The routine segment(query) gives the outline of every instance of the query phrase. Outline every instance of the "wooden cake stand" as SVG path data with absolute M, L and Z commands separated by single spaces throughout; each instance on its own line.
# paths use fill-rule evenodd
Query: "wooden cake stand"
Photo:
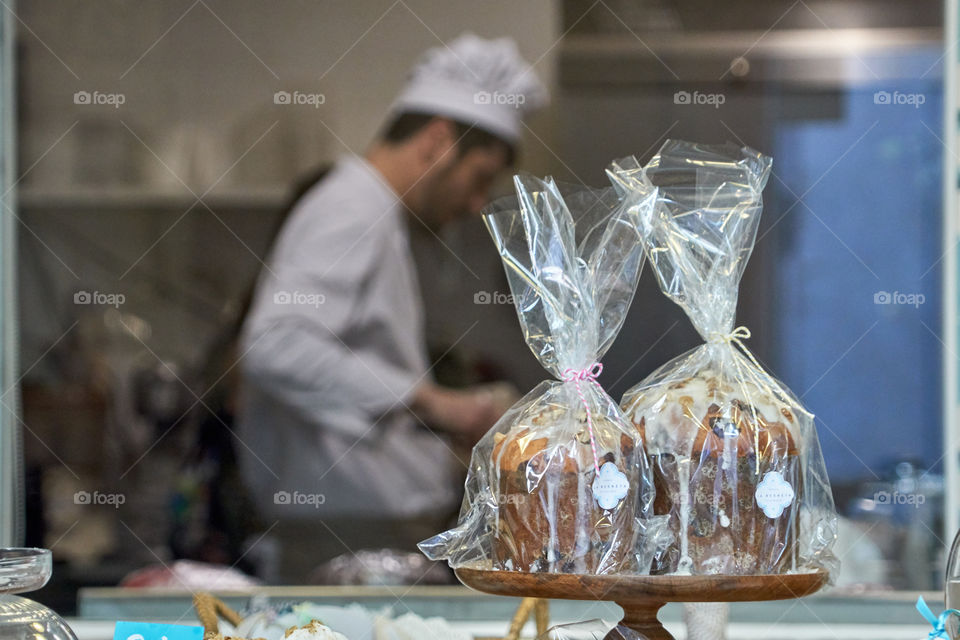
M 497 595 L 578 600 L 613 601 L 624 609 L 625 614 L 621 624 L 635 631 L 648 640 L 674 640 L 657 618 L 659 609 L 668 602 L 717 602 L 762 601 L 794 599 L 814 593 L 823 587 L 829 578 L 826 571 L 798 574 L 731 576 L 691 576 L 583 575 L 492 571 L 460 568 L 455 573 L 463 584 L 478 591 Z M 613 630 L 606 638 L 612 640 L 622 637 Z

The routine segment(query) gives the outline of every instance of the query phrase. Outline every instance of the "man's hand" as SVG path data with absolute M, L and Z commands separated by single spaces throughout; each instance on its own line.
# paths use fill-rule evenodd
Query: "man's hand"
M 446 432 L 472 446 L 488 431 L 501 416 L 507 407 L 504 403 L 502 394 L 483 387 L 465 390 L 458 390 L 443 387 L 427 382 L 416 391 L 411 408 L 426 424 L 435 429 Z

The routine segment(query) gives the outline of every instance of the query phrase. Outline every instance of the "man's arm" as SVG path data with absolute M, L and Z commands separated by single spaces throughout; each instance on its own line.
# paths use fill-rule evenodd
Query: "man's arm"
M 420 381 L 420 377 L 367 354 L 359 354 L 351 350 L 331 331 L 318 322 L 307 323 L 296 316 L 279 317 L 272 325 L 254 329 L 246 340 L 243 369 L 250 380 L 310 420 L 319 409 L 359 409 L 368 414 L 378 416 L 400 405 L 408 405 Z
M 413 376 L 402 370 L 353 352 L 333 337 L 324 337 L 311 327 L 298 327 L 296 321 L 280 321 L 252 340 L 244 357 L 244 370 L 251 381 L 283 402 L 308 421 L 314 421 L 319 409 L 331 410 L 359 408 L 370 415 L 378 416 L 390 410 L 409 410 L 427 425 L 473 444 L 483 436 L 502 414 L 503 408 L 491 394 L 483 391 L 463 391 L 442 387 L 421 376 Z
M 361 411 L 375 419 L 389 411 L 410 410 L 427 425 L 474 442 L 496 421 L 503 407 L 488 394 L 447 389 L 434 384 L 427 376 L 401 368 L 368 351 L 354 352 L 340 338 L 354 320 L 358 293 L 383 254 L 382 244 L 387 241 L 378 227 L 357 228 L 351 216 L 341 216 L 321 230 L 310 224 L 292 229 L 279 244 L 275 262 L 261 280 L 243 335 L 242 366 L 248 381 L 276 398 L 310 422 L 317 422 L 318 412 Z M 296 304 L 278 304 L 276 295 L 314 296 L 323 303 L 316 306 Z

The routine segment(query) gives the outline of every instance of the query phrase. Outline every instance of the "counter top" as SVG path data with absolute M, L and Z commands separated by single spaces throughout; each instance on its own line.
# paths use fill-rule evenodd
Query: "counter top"
M 915 640 L 926 636 L 929 629 L 914 608 L 918 592 L 881 592 L 862 594 L 828 592 L 799 600 L 761 603 L 732 603 L 729 640 L 771 640 L 771 629 L 776 629 L 775 637 L 803 640 L 838 640 L 870 638 L 874 640 Z M 440 616 L 478 637 L 502 637 L 519 603 L 519 599 L 485 595 L 460 586 L 422 587 L 261 587 L 249 590 L 214 592 L 234 609 L 244 609 L 252 596 L 286 602 L 312 601 L 335 606 L 356 603 L 373 610 L 392 609 L 398 614 L 410 611 L 424 617 Z M 88 588 L 79 593 L 79 618 L 70 622 L 81 640 L 106 640 L 112 637 L 112 624 L 116 619 L 192 623 L 196 621 L 191 592 L 183 590 Z M 615 604 L 601 602 L 551 601 L 551 625 L 594 619 L 619 620 L 622 611 Z M 680 604 L 670 604 L 660 612 L 665 625 L 678 639 L 684 638 Z M 942 607 L 942 593 L 929 592 L 921 594 L 936 612 Z M 528 624 L 527 637 L 533 638 L 533 626 Z
M 919 625 L 852 625 L 838 624 L 826 625 L 780 624 L 775 627 L 765 624 L 732 623 L 728 629 L 728 640 L 770 640 L 774 629 L 778 638 L 794 640 L 863 640 L 867 638 L 874 640 L 915 640 L 925 637 L 930 628 Z M 79 640 L 112 640 L 114 622 L 69 619 L 68 623 L 75 632 Z M 501 638 L 507 629 L 504 621 L 478 621 L 469 623 L 455 623 L 455 628 L 472 633 L 477 638 Z M 679 640 L 685 640 L 686 636 L 682 623 L 669 621 L 665 626 Z M 524 639 L 534 638 L 534 627 L 529 623 L 524 630 Z

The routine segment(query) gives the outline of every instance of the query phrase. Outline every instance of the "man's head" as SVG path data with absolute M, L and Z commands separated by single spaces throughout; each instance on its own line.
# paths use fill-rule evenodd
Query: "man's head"
M 407 176 L 405 192 L 400 194 L 407 208 L 429 226 L 438 227 L 466 215 L 476 214 L 488 202 L 490 189 L 500 174 L 514 163 L 515 149 L 512 144 L 478 127 L 466 125 L 448 118 L 418 113 L 404 113 L 395 117 L 384 130 L 377 147 L 383 151 L 383 155 L 404 166 L 395 168 Z
M 384 173 L 412 212 L 430 226 L 439 226 L 462 215 L 477 212 L 486 204 L 490 188 L 499 172 L 514 163 L 514 146 L 521 137 L 523 116 L 545 105 L 548 100 L 548 91 L 519 53 L 515 42 L 506 38 L 487 40 L 466 32 L 449 43 L 425 51 L 411 70 L 408 80 L 391 107 L 391 119 L 369 155 L 370 160 Z

